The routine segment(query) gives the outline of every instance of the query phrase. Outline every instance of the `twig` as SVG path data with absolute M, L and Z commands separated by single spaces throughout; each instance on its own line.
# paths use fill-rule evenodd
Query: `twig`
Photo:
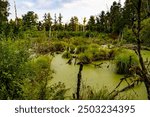
M 130 84 L 127 80 L 126 78 L 125 80 L 128 85 L 129 87 L 130 85 Z M 131 90 L 136 94 L 134 95 L 138 96 L 136 92 L 135 93 L 134 89 Z M 133 81 L 133 83 L 134 83 L 134 82 Z
M 115 97 L 120 93 L 130 89 L 134 87 L 135 86 L 135 82 L 139 80 L 136 80 L 130 83 L 127 81 L 128 80 L 126 79 L 130 77 L 125 77 L 126 78 L 121 78 L 120 81 L 116 87 L 109 95 L 111 95 L 113 92 L 114 94 L 113 97 Z M 128 86 L 125 87 L 120 90 L 116 90 L 121 84 L 124 80 L 125 80 L 128 85 Z M 134 89 L 132 89 L 136 96 L 138 96 L 136 92 L 135 93 Z M 114 92 L 115 92 L 116 93 L 114 93 Z

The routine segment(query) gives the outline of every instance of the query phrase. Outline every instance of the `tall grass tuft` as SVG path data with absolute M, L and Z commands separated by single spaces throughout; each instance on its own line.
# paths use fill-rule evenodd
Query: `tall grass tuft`
M 139 65 L 138 59 L 136 55 L 133 51 L 129 50 L 122 50 L 121 53 L 116 56 L 115 59 L 117 71 L 118 74 L 130 74 L 130 70 L 129 70 L 131 66 L 138 65 Z
M 92 88 L 93 87 L 87 86 L 83 89 L 85 90 L 82 92 L 82 99 L 85 100 L 114 100 L 115 99 L 112 95 L 108 95 L 111 93 L 109 92 L 107 87 L 104 87 L 99 90 L 97 90 L 97 91 Z

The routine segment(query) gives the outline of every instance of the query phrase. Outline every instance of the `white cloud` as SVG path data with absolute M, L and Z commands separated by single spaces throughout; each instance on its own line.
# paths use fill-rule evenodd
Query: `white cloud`
M 28 1 L 23 1 L 22 4 L 23 9 L 24 8 L 28 8 L 26 9 L 34 7 L 36 5 L 32 2 Z
M 80 21 L 80 23 L 84 16 L 85 17 L 89 18 L 92 15 L 98 15 L 103 9 L 104 11 L 109 10 L 107 7 L 107 5 L 110 9 L 111 4 L 112 6 L 113 1 L 117 1 L 118 2 L 119 0 L 16 0 L 18 15 L 20 17 L 24 14 L 28 12 L 29 11 L 33 11 L 39 15 L 40 20 L 44 18 L 43 17 L 44 13 L 46 13 L 50 12 L 52 17 L 54 17 L 55 12 L 58 16 L 59 13 L 62 13 L 63 17 L 63 22 L 69 22 L 70 18 L 73 16 L 78 16 Z M 11 12 L 10 18 L 15 18 L 14 15 L 14 7 L 13 0 L 9 0 L 10 2 L 11 7 L 10 8 L 10 14 Z M 125 0 L 121 0 L 122 4 Z

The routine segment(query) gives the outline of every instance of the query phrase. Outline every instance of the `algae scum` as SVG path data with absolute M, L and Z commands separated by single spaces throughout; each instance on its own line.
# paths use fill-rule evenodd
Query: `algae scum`
M 125 76 L 117 74 L 115 72 L 115 66 L 113 62 L 114 61 L 100 61 L 103 63 L 100 68 L 97 68 L 91 64 L 87 65 L 84 65 L 84 67 L 82 73 L 82 80 L 85 84 L 90 86 L 95 89 L 98 90 L 104 87 L 105 85 L 109 90 L 110 92 L 115 88 L 120 81 L 120 77 L 121 78 Z M 70 95 L 75 92 L 76 88 L 77 78 L 79 67 L 80 66 L 72 64 L 70 65 L 66 64 L 68 60 L 67 59 L 63 59 L 61 54 L 57 54 L 53 59 L 51 64 L 51 68 L 56 72 L 53 75 L 54 78 L 53 79 L 51 83 L 60 82 L 58 81 L 65 83 L 66 87 L 70 89 L 69 92 Z M 140 84 L 133 89 L 131 89 L 128 91 L 121 93 L 124 95 L 129 95 L 134 96 L 133 99 L 143 99 L 141 100 L 147 99 L 147 96 L 146 89 L 143 83 Z M 150 57 L 150 52 L 148 51 L 143 51 L 143 54 L 144 58 L 149 57 Z M 120 88 L 124 87 L 128 85 L 126 82 L 123 82 Z

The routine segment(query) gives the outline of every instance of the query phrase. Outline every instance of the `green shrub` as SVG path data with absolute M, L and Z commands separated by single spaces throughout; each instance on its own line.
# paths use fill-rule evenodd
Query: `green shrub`
M 71 38 L 70 40 L 73 45 L 78 46 L 86 44 L 85 43 L 85 42 L 84 38 L 78 38 L 80 37 L 77 38 L 73 37 L 75 38 Z
M 75 54 L 77 54 L 84 53 L 88 48 L 88 46 L 84 45 L 81 45 L 77 46 Z
M 100 89 L 98 89 L 98 90 L 91 87 L 92 86 L 87 86 L 83 84 L 81 88 L 81 97 L 80 95 L 81 100 L 130 100 L 132 99 L 133 101 L 134 97 L 133 95 L 117 95 L 116 97 L 115 93 L 110 94 L 110 92 L 108 88 L 109 87 L 104 86 Z
M 138 59 L 136 55 L 133 51 L 129 50 L 122 50 L 122 52 L 115 57 L 117 72 L 119 74 L 130 74 L 129 68 L 132 66 L 137 65 L 139 64 Z
M 86 51 L 84 52 L 88 54 L 89 54 L 91 58 L 92 61 L 97 61 L 101 59 L 99 55 L 100 55 L 100 52 L 98 48 L 90 48 Z
M 111 48 L 113 49 L 109 49 L 108 56 L 109 60 L 114 59 L 118 52 L 118 49 L 116 48 Z
M 50 85 L 49 84 L 52 78 L 53 71 L 50 66 L 52 59 L 51 57 L 47 56 L 40 56 L 37 58 L 33 59 L 27 63 L 24 69 L 26 72 L 26 79 L 24 79 L 23 92 L 24 92 L 23 94 L 25 99 L 35 100 L 39 99 L 39 100 L 56 99 L 63 99 L 65 98 L 65 94 L 67 90 L 65 87 L 66 86 L 62 83 L 58 83 Z
M 55 52 L 55 48 L 53 44 L 52 43 L 48 41 L 43 41 L 45 42 L 38 43 L 33 46 L 35 47 L 33 47 L 35 52 L 41 54 L 46 54 L 50 52 Z
M 98 33 L 98 32 L 87 31 L 85 34 L 85 38 L 92 38 L 97 37 Z
M 81 60 L 82 61 L 87 64 L 87 63 L 91 63 L 93 61 L 105 60 L 109 60 L 114 59 L 115 55 L 116 57 L 117 49 L 113 48 L 115 49 L 100 48 L 95 47 L 95 48 L 90 47 L 88 48 L 83 52 L 79 54 L 79 57 Z
M 61 42 L 58 41 L 58 42 L 53 41 L 55 42 L 46 41 L 42 41 L 44 42 L 37 43 L 34 45 L 34 49 L 36 53 L 45 54 L 52 52 L 59 52 L 57 51 L 62 52 L 66 49 L 67 43 L 63 42 L 59 41 Z
M 72 57 L 70 53 L 71 52 L 65 51 L 67 52 L 64 52 L 62 56 L 63 58 L 67 58 L 68 59 Z
M 123 35 L 124 41 L 125 39 L 127 43 L 136 43 L 136 39 L 133 33 L 132 29 L 128 29 L 127 26 L 124 30 Z
M 24 77 L 24 71 L 22 70 L 24 65 L 28 60 L 29 55 L 28 50 L 28 45 L 26 45 L 25 41 L 4 41 L 0 42 L 0 86 L 1 84 L 0 91 L 0 99 L 22 99 L 23 94 L 22 87 L 22 81 Z
M 66 50 L 72 54 L 74 54 L 75 50 L 75 46 L 72 44 L 68 44 L 67 49 Z
M 141 31 L 141 40 L 143 41 L 144 45 L 149 46 L 150 46 L 150 18 L 147 19 L 142 22 L 143 27 Z
M 52 31 L 52 34 L 55 35 L 56 35 L 57 39 L 62 39 L 67 38 L 68 39 L 72 37 L 84 37 L 84 32 L 78 31 L 63 31 L 55 32 L 57 31 Z
M 67 43 L 63 42 L 59 41 L 61 42 L 57 41 L 59 42 L 53 42 L 53 44 L 55 52 L 58 51 L 62 52 L 66 49 Z
M 24 90 L 24 97 L 27 99 L 45 99 L 47 90 L 47 84 L 49 80 L 50 80 L 52 76 L 52 72 L 50 68 L 50 64 L 52 59 L 47 56 L 40 56 L 37 58 L 35 58 L 28 62 L 24 68 L 24 69 L 26 73 L 26 79 L 24 79 L 23 92 Z
M 103 88 L 97 91 L 91 87 L 89 86 L 82 86 L 81 99 L 84 100 L 113 100 L 116 98 L 112 95 L 110 95 L 110 93 L 107 87 L 103 87 Z
M 108 58 L 108 49 L 102 48 L 100 48 L 100 51 L 99 56 L 101 60 L 107 60 Z
M 52 78 L 53 69 L 52 71 L 50 67 L 50 66 L 52 58 L 48 56 L 40 56 L 38 57 L 39 58 L 29 59 L 29 55 L 30 56 L 28 52 L 30 45 L 27 41 L 20 40 L 18 41 L 1 41 L 0 44 L 0 75 L 0 86 L 1 84 L 0 91 L 0 99 L 12 99 L 10 100 L 17 99 L 45 99 L 64 99 L 65 97 L 65 92 L 67 91 L 64 84 L 62 83 L 58 83 L 53 85 L 49 85 L 49 83 Z M 54 89 L 58 89 L 56 90 L 54 92 Z
M 100 48 L 100 45 L 96 44 L 97 43 L 92 43 L 91 45 L 90 43 L 90 48 Z
M 63 31 L 62 31 L 58 33 L 57 36 L 58 39 L 69 38 L 70 38 L 70 36 L 67 32 Z
M 109 38 L 107 33 L 99 33 L 98 36 L 98 38 L 104 40 L 108 40 Z
M 66 98 L 66 92 L 70 89 L 66 89 L 66 87 L 64 83 L 59 82 L 54 84 L 53 84 L 50 86 L 49 86 L 47 90 L 49 90 L 47 92 L 46 99 L 51 100 L 65 100 Z
M 115 57 L 118 51 L 118 49 L 116 48 L 109 49 L 107 48 L 100 48 L 100 50 L 98 51 L 100 51 L 97 56 L 98 56 L 98 59 L 101 60 L 113 60 Z
M 82 62 L 84 64 L 88 64 L 92 62 L 92 54 L 90 53 L 83 53 L 79 54 L 78 58 L 80 62 Z

